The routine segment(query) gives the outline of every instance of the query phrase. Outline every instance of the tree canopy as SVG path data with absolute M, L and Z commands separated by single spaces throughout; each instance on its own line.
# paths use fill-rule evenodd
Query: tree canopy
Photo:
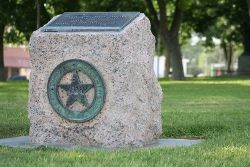
M 6 26 L 10 26 L 10 25 L 14 24 L 15 14 L 15 13 L 11 11 L 15 10 L 16 4 L 14 0 L 7 1 L 3 0 L 1 0 L 0 11 L 0 81 L 4 81 L 6 80 L 5 75 L 4 65 L 3 54 L 3 43 L 4 45 L 3 35 L 5 31 Z
M 0 3 L 0 81 L 5 81 L 6 79 L 3 61 L 3 53 L 4 43 L 11 43 L 22 44 L 29 40 L 31 34 L 35 29 L 36 31 L 36 14 L 37 16 L 36 9 L 36 2 L 32 0 L 18 0 L 20 1 L 12 0 L 1 0 Z M 50 17 L 44 6 L 41 6 L 41 16 L 42 24 L 45 24 L 50 18 Z
M 192 29 L 192 32 L 196 32 L 200 36 L 206 37 L 204 45 L 208 47 L 214 47 L 213 37 L 220 39 L 221 43 L 221 47 L 224 51 L 225 58 L 227 61 L 227 68 L 230 72 L 230 67 L 235 47 L 239 46 L 242 47 L 243 41 L 243 37 L 246 40 L 250 40 L 249 37 L 245 36 L 244 29 L 248 29 L 250 28 L 248 24 L 249 20 L 248 9 L 246 0 L 232 0 L 228 1 L 220 0 L 202 1 L 198 0 L 191 5 L 189 10 L 185 13 L 185 17 L 184 21 L 186 25 Z

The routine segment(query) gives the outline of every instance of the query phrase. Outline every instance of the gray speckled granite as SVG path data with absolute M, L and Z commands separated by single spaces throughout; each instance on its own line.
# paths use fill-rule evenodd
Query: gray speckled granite
M 150 23 L 148 19 L 144 14 L 140 14 L 136 19 L 127 26 L 121 32 L 41 32 L 40 29 L 32 33 L 30 41 L 29 48 L 32 65 L 29 87 L 29 100 L 27 108 L 31 125 L 29 134 L 31 143 L 38 144 L 44 144 L 48 143 L 57 144 L 88 145 L 100 147 L 120 148 L 124 148 L 142 147 L 149 144 L 157 143 L 162 132 L 161 119 L 161 109 L 162 91 L 153 70 L 153 63 L 155 39 L 150 30 Z M 53 109 L 49 103 L 47 95 L 47 84 L 50 74 L 57 65 L 69 59 L 81 59 L 94 65 L 101 74 L 106 84 L 106 100 L 102 109 L 98 115 L 89 121 L 82 123 L 72 123 L 60 117 Z

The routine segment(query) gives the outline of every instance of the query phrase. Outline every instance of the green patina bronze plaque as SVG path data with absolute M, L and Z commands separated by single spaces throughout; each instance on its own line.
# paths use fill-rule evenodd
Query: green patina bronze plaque
M 68 60 L 61 63 L 54 69 L 49 78 L 47 88 L 47 92 L 50 104 L 57 113 L 62 117 L 70 121 L 75 122 L 84 122 L 89 120 L 95 117 L 100 111 L 104 105 L 106 92 L 104 82 L 100 74 L 94 66 L 87 62 L 82 60 L 76 59 L 71 59 L 73 60 Z

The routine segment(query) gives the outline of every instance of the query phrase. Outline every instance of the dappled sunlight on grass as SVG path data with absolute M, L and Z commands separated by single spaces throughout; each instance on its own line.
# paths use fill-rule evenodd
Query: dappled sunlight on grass
M 185 138 L 200 138 L 207 139 L 215 136 L 219 136 L 230 131 L 236 127 L 247 127 L 250 123 L 250 109 L 248 104 L 250 103 L 250 85 L 249 78 L 243 77 L 243 79 L 239 78 L 216 78 L 214 79 L 202 78 L 206 80 L 202 82 L 201 78 L 191 78 L 184 82 L 178 81 L 172 81 L 161 79 L 160 81 L 163 91 L 162 111 L 163 133 L 162 137 Z
M 186 81 L 182 82 L 178 81 L 173 81 L 161 80 L 160 82 L 164 93 L 164 97 L 163 102 L 164 100 L 179 99 L 199 99 L 203 100 L 216 99 L 249 99 L 250 89 L 250 84 L 249 80 L 235 80 L 213 81 L 207 80 L 209 81 L 201 81 L 192 79 L 194 80 L 190 81 Z

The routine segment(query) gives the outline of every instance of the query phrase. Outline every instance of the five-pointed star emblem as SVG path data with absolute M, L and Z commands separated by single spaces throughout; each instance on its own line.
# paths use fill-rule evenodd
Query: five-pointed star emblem
M 79 79 L 78 73 L 75 71 L 74 71 L 71 84 L 59 84 L 58 86 L 62 88 L 63 89 L 68 92 L 68 97 L 66 105 L 66 107 L 68 107 L 74 103 L 76 101 L 77 101 L 81 102 L 84 106 L 89 107 L 89 105 L 85 95 L 86 92 L 94 86 L 93 84 L 82 84 Z

